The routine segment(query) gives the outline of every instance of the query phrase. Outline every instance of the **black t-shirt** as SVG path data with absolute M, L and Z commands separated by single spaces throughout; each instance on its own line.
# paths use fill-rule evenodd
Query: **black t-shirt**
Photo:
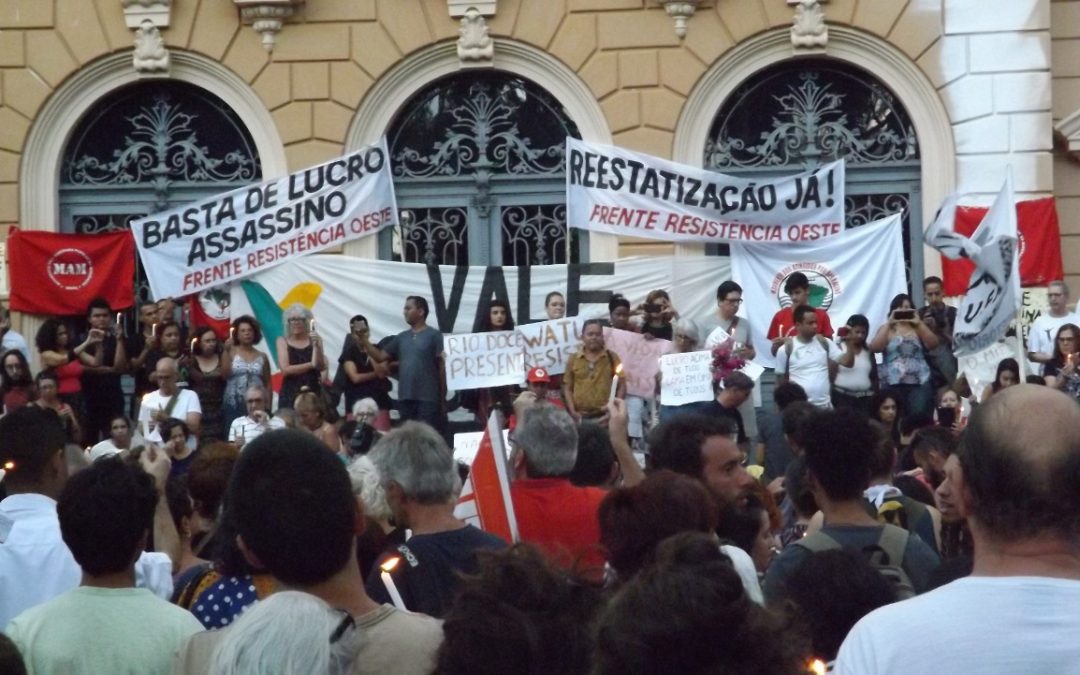
M 355 384 L 351 382 L 344 370 L 344 363 L 352 361 L 360 374 L 373 372 L 373 367 L 367 354 L 351 336 L 347 336 L 340 356 L 338 360 L 342 381 L 342 390 L 345 395 L 347 408 L 351 411 L 351 405 L 356 401 L 369 397 L 375 400 L 380 409 L 385 410 L 391 408 L 391 402 L 388 394 L 390 387 L 389 380 L 381 379 Z
M 506 542 L 471 525 L 457 530 L 425 535 L 415 535 L 406 542 L 389 549 L 380 556 L 368 577 L 366 587 L 370 597 L 378 603 L 392 603 L 391 598 L 381 578 L 380 565 L 389 558 L 400 557 L 400 562 L 390 574 L 408 610 L 440 618 L 449 608 L 461 574 L 474 574 L 477 570 L 476 552 L 480 550 L 497 550 L 507 547 Z
M 707 408 L 706 414 L 727 417 L 737 424 L 738 442 L 739 444 L 747 443 L 749 439 L 746 434 L 741 414 L 737 408 L 726 408 L 717 401 L 714 400 L 711 407 Z
M 657 338 L 672 341 L 674 333 L 672 323 L 666 323 L 659 326 L 652 326 L 647 323 L 641 329 L 642 334 L 649 334 Z

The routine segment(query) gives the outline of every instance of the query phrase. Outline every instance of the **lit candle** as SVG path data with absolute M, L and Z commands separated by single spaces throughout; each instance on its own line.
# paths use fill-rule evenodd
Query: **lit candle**
M 620 363 L 615 369 L 609 394 L 608 405 L 610 405 L 616 397 L 617 389 L 619 380 L 622 370 L 622 364 Z
M 230 338 L 230 342 L 235 342 L 236 327 L 234 326 L 230 326 L 229 334 Z
M 122 323 L 122 312 L 117 312 L 116 315 L 116 324 L 119 325 Z
M 309 325 L 309 332 L 314 333 L 315 331 L 315 320 L 311 318 Z
M 193 356 L 195 354 L 196 348 L 198 342 L 198 338 L 196 337 L 192 337 L 191 342 L 190 351 Z
M 400 562 L 400 557 L 393 557 L 384 562 L 380 567 L 381 572 L 380 577 L 390 596 L 395 607 L 402 610 L 406 610 L 406 607 L 393 579 L 390 573 Z
M 157 324 L 156 322 L 152 324 L 152 335 L 153 337 L 157 337 L 157 333 L 158 323 Z
M 4 470 L 6 471 L 10 471 L 14 469 L 15 465 L 14 461 L 7 461 L 3 466 Z
M 807 664 L 807 670 L 814 675 L 826 675 L 827 671 L 827 665 L 820 659 L 814 659 Z

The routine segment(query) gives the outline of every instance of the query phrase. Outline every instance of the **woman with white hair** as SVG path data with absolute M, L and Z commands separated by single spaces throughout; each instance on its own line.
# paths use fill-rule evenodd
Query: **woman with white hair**
M 311 392 L 321 392 L 321 372 L 328 368 L 320 336 L 316 333 L 312 313 L 305 307 L 298 303 L 289 307 L 283 314 L 284 336 L 277 339 L 276 344 L 277 362 L 283 374 L 282 384 L 279 393 L 279 401 L 285 405 L 292 403 L 303 387 L 307 387 Z
M 359 635 L 352 617 L 343 611 L 334 609 L 323 600 L 313 595 L 297 591 L 279 591 L 252 606 L 237 620 L 214 650 L 210 672 L 220 675 L 275 675 L 342 674 L 350 672 Z

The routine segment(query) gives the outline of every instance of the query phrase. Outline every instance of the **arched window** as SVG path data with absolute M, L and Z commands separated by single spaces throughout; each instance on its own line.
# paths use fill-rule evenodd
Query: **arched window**
M 178 81 L 158 81 L 133 84 L 113 93 L 85 113 L 64 149 L 59 194 L 60 217 L 59 232 L 91 234 L 128 228 L 134 219 L 259 181 L 262 176 L 258 154 L 250 134 L 233 111 L 218 96 L 196 86 Z M 137 301 L 149 300 L 149 289 L 140 267 L 136 287 Z
M 837 61 L 805 59 L 784 62 L 760 71 L 738 88 L 725 102 L 713 122 L 704 151 L 704 166 L 715 171 L 742 176 L 775 176 L 799 172 L 843 157 L 846 161 L 845 225 L 850 229 L 903 210 L 905 264 L 915 293 L 919 294 L 923 277 L 920 162 L 919 144 L 909 115 L 893 94 L 870 74 Z M 713 246 L 709 252 L 727 255 L 726 246 Z
M 566 136 L 580 137 L 577 128 L 558 101 L 540 87 L 523 78 L 499 71 L 452 76 L 436 81 L 416 94 L 396 117 L 388 134 L 398 205 L 402 212 L 402 227 L 380 234 L 380 258 L 432 264 L 525 265 L 576 262 L 587 258 L 585 237 L 578 238 L 576 229 L 568 234 L 566 224 L 564 157 Z

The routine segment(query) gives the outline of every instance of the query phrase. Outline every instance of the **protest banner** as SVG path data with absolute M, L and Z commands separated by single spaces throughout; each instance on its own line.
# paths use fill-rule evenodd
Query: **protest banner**
M 397 224 L 398 216 L 385 137 L 378 145 L 361 148 L 345 156 L 283 177 L 235 190 L 133 221 L 131 228 L 152 292 L 156 298 L 184 296 L 249 276 L 305 254 L 321 251 Z
M 993 343 L 983 350 L 969 354 L 958 356 L 958 373 L 965 375 L 971 390 L 976 397 L 980 396 L 985 387 L 993 383 L 995 379 L 997 367 L 1001 360 L 1008 358 L 1015 358 L 1017 351 L 1017 345 L 1014 337 L 1009 337 L 1002 341 Z
M 313 312 L 329 358 L 336 359 L 346 338 L 350 318 L 358 313 L 366 316 L 374 342 L 406 330 L 401 311 L 406 295 L 424 296 L 431 306 L 428 324 L 447 334 L 477 332 L 488 309 L 482 298 L 494 297 L 507 302 L 518 327 L 524 335 L 544 313 L 544 298 L 549 291 L 559 291 L 566 296 L 568 315 L 579 318 L 556 320 L 555 324 L 607 316 L 607 303 L 613 292 L 619 292 L 636 302 L 643 300 L 651 289 L 666 288 L 683 316 L 705 318 L 715 312 L 715 288 L 732 273 L 726 258 L 637 257 L 601 263 L 520 267 L 452 267 L 360 259 L 338 255 L 313 255 L 297 259 L 230 286 L 229 313 L 234 317 L 249 313 L 262 323 L 264 339 L 257 347 L 274 357 L 273 336 L 283 334 L 283 310 L 298 302 Z M 554 331 L 559 345 L 576 340 L 581 329 L 564 327 Z M 572 347 L 566 347 L 562 353 L 564 359 Z M 272 363 L 272 371 L 279 371 L 278 364 Z
M 472 462 L 469 476 L 463 487 L 455 509 L 455 516 L 505 540 L 510 544 L 519 540 L 519 533 L 510 493 L 509 474 L 501 433 L 501 417 L 497 411 L 492 411 L 475 456 Z
M 453 437 L 453 454 L 454 460 L 467 466 L 471 466 L 479 450 L 481 442 L 485 432 L 477 431 L 475 432 L 463 432 L 455 433 Z M 509 458 L 509 429 L 502 430 L 503 446 L 508 458 Z
M 76 235 L 13 229 L 7 239 L 9 266 L 12 283 L 10 287 L 10 309 L 34 314 L 85 315 L 89 301 L 99 297 L 106 299 L 113 309 L 124 309 L 132 306 L 134 295 L 135 260 L 131 235 L 127 232 Z
M 1032 325 L 1040 316 L 1049 311 L 1049 303 L 1046 286 L 1039 288 L 1026 288 L 1021 291 L 1021 319 L 1020 326 L 1025 347 L 1029 344 L 1029 338 Z M 1043 335 L 1046 344 L 1052 344 L 1057 335 Z
M 842 160 L 796 175 L 777 178 L 738 178 L 612 146 L 593 144 L 567 137 L 567 223 L 573 227 L 610 234 L 682 242 L 804 242 L 830 237 L 843 232 L 845 167 Z
M 558 375 L 564 373 L 570 356 L 576 351 L 581 339 L 582 325 L 585 319 L 576 317 L 567 317 L 562 319 L 551 320 L 517 326 L 517 331 L 521 335 L 524 351 L 524 370 L 520 371 L 517 382 L 523 381 L 525 371 L 534 367 L 541 367 L 547 369 L 549 375 Z
M 975 267 L 958 310 L 953 332 L 953 350 L 956 357 L 973 354 L 987 348 L 1005 336 L 1010 323 L 1016 318 L 1021 302 L 1019 267 L 1017 263 L 1017 219 L 1010 169 L 1001 189 L 982 221 L 970 237 L 955 231 L 955 214 L 960 196 L 954 193 L 946 199 L 937 217 L 925 233 L 925 242 L 950 259 L 968 258 Z
M 646 339 L 644 334 L 604 327 L 605 346 L 619 356 L 623 366 L 623 377 L 626 384 L 626 394 L 646 399 L 655 398 L 656 376 L 660 367 L 660 357 L 672 350 L 672 342 L 661 339 Z
M 445 368 L 447 388 L 460 390 L 522 383 L 526 369 L 524 344 L 516 331 L 494 331 L 489 332 L 462 334 L 444 336 Z
M 907 292 L 906 276 L 903 257 L 902 226 L 899 213 L 878 221 L 845 231 L 841 236 L 814 242 L 795 244 L 731 244 L 732 277 L 744 288 L 739 315 L 745 313 L 754 329 L 752 339 L 756 352 L 755 362 L 770 369 L 775 363 L 766 331 L 778 309 L 791 306 L 791 300 L 783 290 L 787 278 L 796 272 L 803 272 L 810 280 L 810 305 L 827 311 L 833 326 L 843 325 L 852 314 L 861 314 L 867 316 L 872 332 L 885 321 L 890 302 L 896 294 Z
M 665 355 L 660 358 L 661 382 L 661 404 L 673 406 L 702 401 L 708 401 L 714 398 L 713 382 L 711 369 L 712 357 L 711 351 L 696 351 L 692 352 Z

